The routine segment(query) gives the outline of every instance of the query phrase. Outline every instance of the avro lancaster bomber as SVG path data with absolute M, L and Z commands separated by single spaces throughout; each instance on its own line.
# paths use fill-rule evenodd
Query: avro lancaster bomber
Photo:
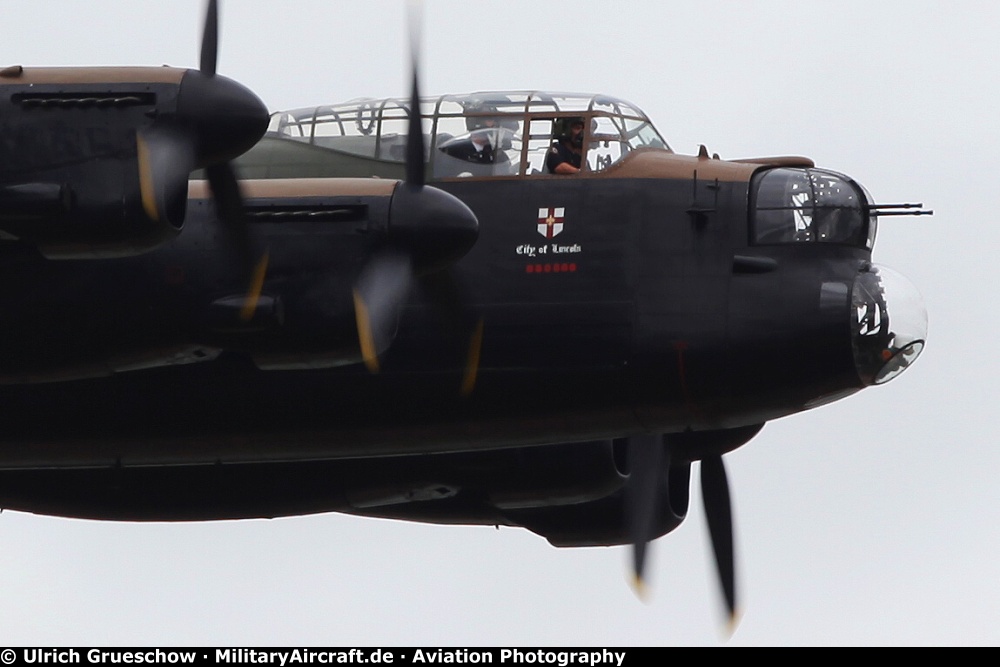
M 729 490 L 722 456 L 755 437 L 766 422 L 834 401 L 898 376 L 920 355 L 926 340 L 927 316 L 916 289 L 901 275 L 872 261 L 879 218 L 926 213 L 916 204 L 880 204 L 855 180 L 798 156 L 724 160 L 714 154 L 676 155 L 639 107 L 607 95 L 495 91 L 422 98 L 416 85 L 407 99 L 364 100 L 270 114 L 252 92 L 215 72 L 216 8 L 210 1 L 200 70 L 164 68 L 40 69 L 13 67 L 0 72 L 0 276 L 0 382 L 6 420 L 0 438 L 0 506 L 21 511 L 109 520 L 214 520 L 335 512 L 434 523 L 521 526 L 562 547 L 633 544 L 635 575 L 643 576 L 647 543 L 679 526 L 688 512 L 691 465 L 697 462 L 726 608 L 734 615 L 736 600 Z

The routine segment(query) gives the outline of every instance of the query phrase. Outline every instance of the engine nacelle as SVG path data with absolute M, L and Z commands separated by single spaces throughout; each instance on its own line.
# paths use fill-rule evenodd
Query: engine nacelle
M 355 514 L 436 523 L 497 524 L 520 526 L 540 535 L 557 547 L 611 546 L 631 543 L 626 518 L 626 485 L 629 475 L 625 440 L 608 440 L 493 451 L 398 459 L 397 472 L 410 471 L 412 482 L 378 488 L 369 486 L 349 497 Z M 661 510 L 657 513 L 656 536 L 661 536 L 681 525 L 689 507 L 690 461 L 682 460 L 667 464 L 661 478 Z M 430 473 L 450 468 L 452 475 Z M 387 459 L 380 461 L 384 474 L 391 474 L 385 466 Z M 425 465 L 428 473 L 419 473 Z
M 25 68 L 17 66 L 0 70 L 0 118 L 4 119 L 0 141 L 0 236 L 29 242 L 50 259 L 98 259 L 131 256 L 154 249 L 173 238 L 183 225 L 187 206 L 187 180 L 195 168 L 217 165 L 248 150 L 264 134 L 268 118 L 267 109 L 253 93 L 225 77 L 174 68 Z
M 555 547 L 586 547 L 624 545 L 632 542 L 626 517 L 626 489 L 620 489 L 610 496 L 584 503 L 554 507 L 528 509 L 505 513 L 519 525 L 546 538 Z M 653 530 L 653 537 L 665 535 L 679 526 L 685 518 L 689 507 L 690 485 L 690 463 L 685 462 L 679 463 L 668 464 L 662 476 L 659 495 L 661 506 L 656 515 L 656 523 Z
M 0 233 L 9 240 L 20 240 L 35 246 L 48 259 L 105 259 L 138 255 L 153 249 L 173 239 L 181 229 L 180 223 L 174 224 L 167 220 L 153 220 L 147 215 L 138 196 L 138 176 L 126 173 L 128 165 L 135 167 L 134 160 L 95 160 L 78 173 L 65 173 L 63 182 L 34 182 L 0 187 Z
M 138 254 L 156 247 L 176 235 L 184 219 L 153 221 L 143 209 L 136 133 L 155 124 L 157 118 L 176 112 L 178 95 L 185 70 L 169 68 L 119 68 L 55 69 L 14 67 L 3 71 L 3 87 L 8 94 L 0 104 L 0 114 L 4 119 L 4 136 L 0 143 L 0 229 L 7 238 L 15 238 L 37 246 L 44 256 L 53 259 L 114 258 Z

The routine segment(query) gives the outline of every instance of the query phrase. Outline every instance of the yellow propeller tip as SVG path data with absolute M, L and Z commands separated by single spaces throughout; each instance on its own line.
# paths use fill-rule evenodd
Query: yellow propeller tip
M 461 395 L 464 397 L 470 396 L 474 390 L 478 374 L 484 330 L 484 320 L 480 318 L 473 333 L 470 343 L 465 372 L 460 390 Z
M 251 320 L 255 312 L 261 295 L 269 261 L 269 253 L 265 252 L 255 266 L 248 290 L 240 316 L 243 321 L 247 322 Z
M 649 603 L 649 589 L 643 578 L 637 574 L 633 574 L 630 581 L 630 585 L 634 593 L 639 600 L 644 603 Z
M 146 214 L 153 222 L 159 222 L 160 214 L 156 202 L 154 177 L 152 171 L 150 150 L 146 141 L 141 134 L 137 133 L 136 137 L 141 203 Z
M 372 373 L 379 373 L 379 364 L 376 347 L 372 333 L 370 320 L 367 307 L 362 297 L 358 291 L 354 289 L 353 296 L 356 318 L 356 324 L 363 361 L 368 370 Z
M 742 610 L 735 609 L 728 617 L 724 630 L 727 638 L 731 638 L 737 630 L 742 620 L 743 615 Z

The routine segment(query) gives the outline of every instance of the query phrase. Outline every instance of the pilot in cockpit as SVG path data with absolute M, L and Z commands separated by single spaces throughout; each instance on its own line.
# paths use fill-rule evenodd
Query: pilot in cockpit
M 438 147 L 443 153 L 468 163 L 489 165 L 506 163 L 510 160 L 504 149 L 510 147 L 512 132 L 505 128 L 502 117 L 482 115 L 497 111 L 496 105 L 476 101 L 466 105 L 464 111 L 469 115 L 465 118 L 468 134 L 448 140 Z
M 482 164 L 492 164 L 497 156 L 494 147 L 490 129 L 497 126 L 495 119 L 489 118 L 468 119 L 475 120 L 478 126 L 463 137 L 459 137 L 448 142 L 442 146 L 442 150 L 450 156 L 470 162 Z

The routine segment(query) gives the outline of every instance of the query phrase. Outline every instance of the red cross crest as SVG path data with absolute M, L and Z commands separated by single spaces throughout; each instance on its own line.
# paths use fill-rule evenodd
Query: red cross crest
M 561 207 L 557 208 L 540 208 L 538 216 L 538 232 L 546 238 L 553 238 L 562 232 L 564 228 L 564 222 L 565 208 Z

